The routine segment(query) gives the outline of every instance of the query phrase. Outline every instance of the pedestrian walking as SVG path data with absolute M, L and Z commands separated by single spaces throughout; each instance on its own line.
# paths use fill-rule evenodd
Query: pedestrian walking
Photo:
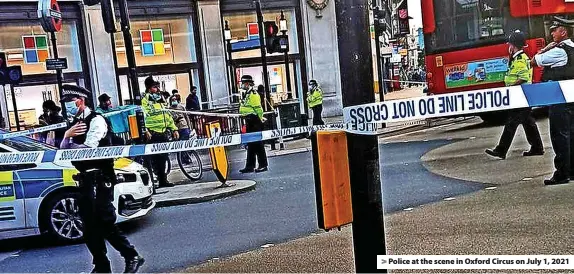
M 165 106 L 162 102 L 163 93 L 159 89 L 159 83 L 150 76 L 144 82 L 146 89 L 142 101 L 142 106 L 145 116 L 145 123 L 146 129 L 145 136 L 147 141 L 151 143 L 157 143 L 168 142 L 170 138 L 171 134 L 175 140 L 179 139 L 179 135 L 178 128 L 175 123 L 171 114 L 166 111 Z M 158 155 L 150 156 L 150 160 L 152 163 L 152 168 L 157 176 L 158 177 L 159 187 L 172 187 L 175 185 L 169 182 L 168 181 L 166 171 L 166 163 L 169 159 L 168 154 L 160 154 Z
M 322 120 L 323 100 L 323 92 L 321 88 L 316 80 L 311 80 L 309 83 L 309 91 L 307 97 L 308 104 L 311 109 L 313 113 L 313 125 L 325 125 L 324 121 Z
M 104 93 L 98 97 L 99 106 L 95 110 L 101 113 L 105 113 L 111 111 L 112 107 L 111 98 L 108 94 Z
M 175 123 L 178 128 L 179 135 L 181 140 L 189 140 L 191 135 L 190 122 L 187 115 L 181 112 L 172 112 L 172 116 Z M 179 100 L 180 96 L 174 95 L 170 99 L 170 109 L 175 110 L 182 111 L 186 110 Z
M 540 134 L 534 118 L 532 112 L 531 108 L 524 108 L 509 111 L 509 117 L 502 134 L 498 145 L 493 150 L 487 149 L 485 152 L 490 155 L 498 158 L 505 159 L 519 125 L 522 124 L 527 140 L 530 145 L 530 150 L 523 152 L 523 156 L 535 156 L 544 154 L 544 149 Z M 526 45 L 526 37 L 523 32 L 517 31 L 510 35 L 508 39 L 509 49 L 511 56 L 509 63 L 509 68 L 504 79 L 506 86 L 512 86 L 532 83 L 532 75 L 533 71 L 529 58 L 523 50 Z
M 550 136 L 553 148 L 556 155 L 554 159 L 555 172 L 551 178 L 544 181 L 545 185 L 552 185 L 568 183 L 570 179 L 574 179 L 574 151 L 570 151 L 574 146 L 574 107 L 565 103 L 549 106 L 549 116 Z M 542 79 L 543 82 L 567 80 L 574 79 L 574 43 L 570 38 L 571 32 L 574 25 L 574 21 L 566 20 L 559 17 L 555 17 L 550 29 L 553 41 L 545 48 L 535 55 L 531 63 L 544 68 Z
M 241 79 L 242 88 L 247 92 L 244 100 L 242 100 L 239 111 L 241 115 L 246 115 L 245 119 L 246 125 L 246 133 L 263 131 L 263 110 L 261 102 L 261 98 L 254 86 L 254 82 L 252 76 L 248 75 L 244 75 Z M 241 173 L 260 172 L 268 171 L 268 162 L 264 145 L 262 141 L 247 143 L 247 157 L 245 167 L 244 169 L 240 170 Z M 255 169 L 256 160 L 259 166 Z
M 200 109 L 200 104 L 199 99 L 197 95 L 197 89 L 194 85 L 193 87 L 192 85 L 191 92 L 186 99 L 186 106 L 185 106 L 187 111 L 199 111 Z
M 39 122 L 40 126 L 45 126 L 57 124 L 65 122 L 65 120 L 61 114 L 60 115 L 61 108 L 55 104 L 55 102 L 51 100 L 46 100 L 42 105 L 43 110 L 43 114 L 39 118 Z M 53 131 L 41 133 L 42 141 L 55 146 L 59 147 L 64 137 L 65 132 L 65 128 L 61 129 L 57 129 Z
M 145 261 L 138 253 L 134 247 L 122 233 L 115 224 L 117 218 L 113 204 L 114 196 L 114 187 L 117 183 L 114 167 L 114 159 L 103 159 L 101 160 L 75 161 L 71 162 L 80 173 L 75 177 L 79 183 L 80 198 L 78 208 L 83 224 L 83 231 L 86 244 L 93 258 L 94 268 L 92 272 L 103 273 L 112 273 L 111 265 L 107 255 L 106 240 L 118 251 L 125 260 L 125 273 L 136 273 Z M 65 104 L 67 114 L 71 117 L 75 117 L 73 124 L 65 133 L 61 148 L 66 149 L 91 148 L 112 146 L 112 133 L 110 124 L 105 117 L 89 108 L 86 104 L 92 93 L 81 87 L 66 84 L 62 88 L 62 100 Z

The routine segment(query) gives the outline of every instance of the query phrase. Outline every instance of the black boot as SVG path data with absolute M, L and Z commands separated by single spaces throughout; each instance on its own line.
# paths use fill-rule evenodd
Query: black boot
M 246 168 L 242 169 L 238 172 L 243 173 L 250 173 L 254 172 L 254 169 L 252 168 Z
M 506 155 L 499 151 L 495 149 L 493 150 L 488 149 L 484 151 L 488 154 L 488 155 L 502 159 L 505 159 L 506 157 Z
M 544 155 L 544 150 L 539 150 L 531 149 L 531 150 L 523 152 L 523 156 L 527 157 L 530 156 L 539 156 Z
M 101 263 L 95 264 L 95 265 L 91 273 L 112 273 L 111 266 L 110 262 L 109 261 L 106 263 Z
M 140 256 L 137 256 L 130 259 L 126 259 L 125 262 L 125 268 L 124 273 L 136 273 L 139 269 L 144 263 L 145 262 L 144 258 Z

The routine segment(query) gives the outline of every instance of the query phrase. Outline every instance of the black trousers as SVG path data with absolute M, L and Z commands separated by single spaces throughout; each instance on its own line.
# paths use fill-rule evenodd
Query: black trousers
M 557 180 L 562 180 L 573 176 L 574 170 L 574 154 L 572 150 L 574 146 L 574 118 L 572 118 L 574 111 L 574 107 L 566 104 L 562 104 L 556 105 L 549 106 L 549 113 L 550 135 L 553 148 L 555 153 L 554 164 L 556 170 L 553 177 Z
M 504 154 L 508 152 L 517 130 L 518 126 L 522 124 L 527 140 L 531 147 L 531 151 L 543 151 L 544 149 L 540 134 L 534 118 L 532 115 L 532 111 L 529 107 L 524 109 L 520 109 L 514 110 L 510 112 L 509 118 L 505 126 L 498 145 L 496 148 L 496 150 Z
M 152 167 L 153 171 L 156 175 L 160 186 L 166 185 L 167 181 L 166 167 L 166 163 L 169 159 L 169 154 L 160 154 L 158 155 L 149 156 L 148 160 L 151 162 Z M 161 143 L 169 141 L 167 133 L 161 133 L 151 132 L 152 136 L 150 142 L 151 143 Z
M 254 169 L 257 161 L 259 168 L 263 168 L 268 166 L 268 162 L 265 149 L 263 142 L 255 142 L 247 144 L 247 156 L 245 168 L 248 169 Z M 246 117 L 246 133 L 254 132 L 258 132 L 263 130 L 263 124 L 257 115 L 250 115 Z
M 85 243 L 93 257 L 93 263 L 99 270 L 106 270 L 110 269 L 110 262 L 107 256 L 106 240 L 120 253 L 122 257 L 129 259 L 139 255 L 139 254 L 115 224 L 117 218 L 113 204 L 113 195 L 115 180 L 115 175 L 112 169 L 104 173 L 99 171 L 80 173 L 80 190 L 79 213 L 83 223 Z
M 323 125 L 325 124 L 323 120 L 322 119 L 322 111 L 323 109 L 322 104 L 321 104 L 312 108 L 313 114 L 313 125 Z

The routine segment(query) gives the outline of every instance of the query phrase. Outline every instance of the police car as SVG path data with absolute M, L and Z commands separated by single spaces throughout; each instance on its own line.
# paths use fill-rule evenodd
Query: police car
M 65 241 L 71 241 L 80 240 L 83 235 L 83 225 L 78 212 L 78 195 L 77 184 L 72 177 L 79 172 L 70 163 L 49 163 L 18 165 L 0 165 L 0 240 L 42 234 L 47 234 L 58 240 Z M 115 169 L 118 180 L 114 193 L 114 204 L 119 223 L 145 216 L 156 205 L 152 199 L 153 187 L 150 181 L 149 174 L 143 166 L 128 159 L 122 158 L 115 161 Z M 56 148 L 27 137 L 18 137 L 10 139 L 0 140 L 0 152 L 22 152 L 56 150 Z

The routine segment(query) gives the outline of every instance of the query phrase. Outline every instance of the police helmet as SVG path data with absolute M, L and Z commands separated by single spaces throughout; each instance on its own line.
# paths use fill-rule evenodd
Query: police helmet
M 526 35 L 522 32 L 519 30 L 517 30 L 511 34 L 508 39 L 508 43 L 509 43 L 517 47 L 518 48 L 522 48 L 526 46 Z
M 241 82 L 243 83 L 247 83 L 245 82 L 252 84 L 254 83 L 253 79 L 251 75 L 244 75 L 241 78 Z

